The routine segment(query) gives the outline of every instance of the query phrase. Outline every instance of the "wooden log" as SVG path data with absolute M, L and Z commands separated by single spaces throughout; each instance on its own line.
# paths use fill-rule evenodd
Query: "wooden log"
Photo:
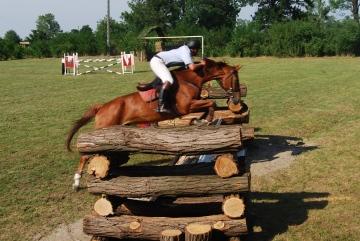
M 250 115 L 249 109 L 243 107 L 240 113 L 235 113 L 230 110 L 218 110 L 214 112 L 214 120 L 218 119 L 222 119 L 222 124 L 229 124 L 248 123 L 249 121 L 249 113 Z
M 211 238 L 211 233 L 212 229 L 211 225 L 207 224 L 192 223 L 192 224 L 187 225 L 185 228 L 185 241 L 209 241 Z
M 180 165 L 193 164 L 197 163 L 198 159 L 199 159 L 199 155 L 184 155 L 186 156 L 181 156 L 176 160 L 175 165 Z
M 172 200 L 172 203 L 177 204 L 183 204 L 202 203 L 222 203 L 223 201 L 223 195 L 215 195 L 211 196 L 193 197 L 177 197 L 176 199 Z M 167 198 L 160 198 L 159 201 L 161 201 Z
M 174 119 L 166 120 L 158 122 L 158 126 L 161 127 L 181 127 L 188 126 L 192 125 L 193 120 L 189 119 L 176 118 Z
M 206 87 L 202 89 L 201 94 L 201 98 L 206 99 L 204 98 L 215 99 L 223 99 L 228 98 L 232 95 L 219 87 Z M 243 84 L 240 84 L 240 96 L 242 97 L 246 97 L 247 93 L 247 86 Z
M 108 241 L 108 238 L 104 237 L 92 236 L 90 240 L 91 241 Z
M 230 101 L 228 101 L 228 104 L 227 102 L 229 110 L 233 112 L 234 113 L 240 113 L 241 109 L 242 111 L 242 107 L 241 103 L 239 103 L 235 104 L 234 102 Z
M 114 210 L 113 203 L 106 198 L 106 195 L 103 195 L 101 198 L 96 201 L 93 208 L 96 213 L 101 216 L 107 216 L 112 215 L 114 214 Z
M 239 165 L 238 165 L 233 153 L 226 153 L 228 154 L 223 154 L 218 156 L 215 161 L 214 169 L 216 173 L 219 177 L 226 178 L 236 175 L 240 173 L 240 169 Z
M 194 164 L 183 165 L 167 166 L 153 166 L 149 165 L 135 166 L 123 166 L 111 171 L 108 178 L 112 178 L 120 176 L 136 177 L 167 176 L 178 176 L 201 175 L 216 175 L 216 174 L 213 168 L 215 163 L 196 163 Z
M 87 171 L 89 175 L 93 175 L 97 178 L 103 178 L 107 176 L 110 166 L 110 161 L 104 156 L 98 155 L 96 155 L 90 159 L 88 166 L 88 171 Z
M 190 113 L 181 117 L 168 120 L 161 121 L 157 123 L 159 127 L 172 127 L 189 126 L 193 124 L 194 120 L 199 120 L 205 116 L 205 112 L 198 112 L 194 113 Z
M 202 175 L 180 176 L 158 176 L 136 177 L 120 176 L 107 180 L 103 180 L 92 178 L 89 179 L 87 186 L 90 193 L 113 195 L 121 197 L 128 197 L 133 198 L 159 196 L 197 196 L 245 192 L 249 192 L 248 175 L 246 172 L 244 175 L 225 179 L 222 179 L 215 175 Z
M 178 229 L 184 232 L 185 227 L 191 223 L 198 223 L 211 225 L 215 232 L 228 237 L 237 236 L 247 233 L 246 219 L 231 219 L 223 215 L 215 215 L 199 217 L 172 218 L 162 217 L 130 216 L 126 215 L 110 217 L 102 217 L 98 215 L 86 215 L 83 221 L 83 230 L 86 234 L 122 239 L 128 238 L 135 239 L 159 240 L 159 235 L 163 229 Z M 219 229 L 214 228 L 219 221 L 224 223 L 223 227 Z
M 242 138 L 247 135 L 248 130 L 238 125 L 217 127 L 213 126 L 193 126 L 182 128 L 138 128 L 123 126 L 116 126 L 95 130 L 88 133 L 80 134 L 77 141 L 77 147 L 80 153 L 92 153 L 109 151 L 118 152 L 128 151 L 131 152 L 156 153 L 163 154 L 173 154 L 175 155 L 190 154 L 219 153 L 227 151 L 235 151 L 242 146 Z
M 180 197 L 176 198 L 168 197 L 159 197 L 156 202 L 162 205 L 192 205 L 197 207 L 199 206 L 204 208 L 209 205 L 214 205 L 214 209 L 209 209 L 209 212 L 216 211 L 216 213 L 209 213 L 208 215 L 218 214 L 218 205 L 221 205 L 223 207 L 221 209 L 223 214 L 231 218 L 242 218 L 245 214 L 246 203 L 246 200 L 248 196 L 248 193 L 244 193 L 240 194 L 233 194 L 222 196 L 224 195 L 219 195 L 204 197 Z
M 243 216 L 244 215 L 245 207 L 243 200 L 238 196 L 240 195 L 232 195 L 225 197 L 222 208 L 225 215 L 231 218 L 239 218 Z
M 114 197 L 110 198 L 111 202 L 106 199 L 108 203 L 105 204 L 111 204 L 111 208 L 106 207 L 106 209 L 101 209 L 101 213 L 96 210 L 94 205 L 94 209 L 100 216 L 107 216 L 111 214 L 118 215 L 133 215 L 150 216 L 157 217 L 161 216 L 165 217 L 185 217 L 204 216 L 218 214 L 222 214 L 222 202 L 207 202 L 203 203 L 199 202 L 186 203 L 180 204 L 172 202 L 167 203 L 162 201 L 151 201 L 137 200 L 122 198 L 117 198 Z M 102 198 L 97 201 L 97 202 L 101 202 Z
M 167 230 L 163 230 L 160 235 L 160 241 L 180 241 L 181 239 L 180 240 L 182 233 L 180 230 L 176 229 L 165 229 Z

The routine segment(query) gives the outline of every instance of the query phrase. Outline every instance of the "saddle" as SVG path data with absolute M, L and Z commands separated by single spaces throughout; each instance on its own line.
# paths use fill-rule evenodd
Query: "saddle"
M 141 92 L 142 91 L 147 91 L 151 89 L 155 89 L 162 85 L 162 82 L 160 78 L 156 77 L 152 82 L 148 83 L 139 83 L 136 88 Z
M 162 81 L 158 78 L 155 78 L 152 82 L 148 83 L 139 83 L 136 88 L 137 88 L 141 97 L 145 102 L 150 102 L 158 99 L 159 93 L 159 91 L 162 85 Z

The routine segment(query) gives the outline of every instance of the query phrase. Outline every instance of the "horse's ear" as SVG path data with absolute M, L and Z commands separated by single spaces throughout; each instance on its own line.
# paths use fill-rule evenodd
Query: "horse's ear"
M 235 68 L 237 71 L 243 67 L 240 65 L 236 65 Z

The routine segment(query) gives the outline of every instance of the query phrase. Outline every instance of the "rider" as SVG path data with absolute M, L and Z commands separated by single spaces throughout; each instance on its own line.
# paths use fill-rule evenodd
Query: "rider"
M 167 93 L 170 87 L 174 82 L 174 80 L 168 68 L 168 67 L 185 65 L 188 68 L 193 71 L 204 65 L 206 63 L 202 60 L 200 63 L 194 64 L 191 57 L 196 55 L 201 46 L 200 41 L 196 40 L 190 40 L 187 44 L 175 49 L 160 52 L 153 56 L 150 61 L 150 66 L 155 75 L 162 81 L 162 86 L 160 90 L 159 97 L 159 103 L 158 107 L 156 111 L 163 113 L 171 113 L 171 110 L 167 108 L 165 104 Z M 136 87 L 140 90 L 147 90 L 149 85 L 150 84 L 141 84 Z

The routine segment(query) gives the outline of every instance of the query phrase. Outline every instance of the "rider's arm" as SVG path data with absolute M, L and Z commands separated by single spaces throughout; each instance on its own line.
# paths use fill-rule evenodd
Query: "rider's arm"
M 200 68 L 205 65 L 205 62 L 202 60 L 201 62 L 196 64 L 194 63 L 192 63 L 188 65 L 188 68 L 193 71 L 199 68 Z

